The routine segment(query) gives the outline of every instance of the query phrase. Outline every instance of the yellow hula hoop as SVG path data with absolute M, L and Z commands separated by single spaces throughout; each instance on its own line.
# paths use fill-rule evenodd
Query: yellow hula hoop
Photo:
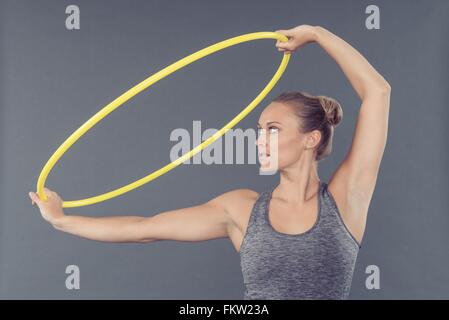
M 222 49 L 241 43 L 253 40 L 262 39 L 273 39 L 285 42 L 289 39 L 282 34 L 273 32 L 256 32 L 235 37 L 222 41 L 198 51 L 168 66 L 144 80 L 121 95 L 113 101 L 104 107 L 67 138 L 49 159 L 43 168 L 39 176 L 37 183 L 37 192 L 41 200 L 48 201 L 44 191 L 45 181 L 52 168 L 67 150 L 83 135 L 103 118 L 128 100 L 153 84 L 174 72 L 195 61 Z M 110 199 L 125 193 L 153 180 L 171 170 L 200 151 L 219 138 L 239 122 L 254 109 L 271 90 L 280 78 L 285 70 L 290 58 L 290 52 L 285 52 L 282 60 L 278 69 L 272 78 L 265 87 L 252 102 L 233 119 L 221 129 L 202 143 L 174 161 L 146 176 L 129 184 L 106 193 L 96 196 L 84 199 L 71 201 L 63 201 L 62 208 L 86 206 Z

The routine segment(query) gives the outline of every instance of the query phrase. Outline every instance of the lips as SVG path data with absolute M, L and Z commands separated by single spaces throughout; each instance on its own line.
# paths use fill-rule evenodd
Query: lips
M 270 159 L 270 154 L 260 153 L 258 153 L 259 157 L 259 161 L 262 163 L 267 163 L 269 162 L 271 158 Z

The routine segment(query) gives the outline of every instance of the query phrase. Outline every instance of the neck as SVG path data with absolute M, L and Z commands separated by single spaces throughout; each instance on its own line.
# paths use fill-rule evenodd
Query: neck
M 314 197 L 318 189 L 320 181 L 317 171 L 317 161 L 314 161 L 310 155 L 303 157 L 293 165 L 280 171 L 280 182 L 273 192 L 274 195 L 281 200 L 292 204 L 299 205 L 303 204 L 310 199 Z

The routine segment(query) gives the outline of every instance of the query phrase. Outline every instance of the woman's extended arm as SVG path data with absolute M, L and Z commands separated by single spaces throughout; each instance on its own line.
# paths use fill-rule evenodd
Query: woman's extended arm
M 48 201 L 41 201 L 36 193 L 30 192 L 31 203 L 37 203 L 44 219 L 53 225 L 56 229 L 88 239 L 105 242 L 131 242 L 142 243 L 160 240 L 195 241 L 200 241 L 224 237 L 228 237 L 228 215 L 222 201 L 229 201 L 229 192 L 215 198 L 203 204 L 186 208 L 164 212 L 150 217 L 126 216 L 96 217 L 65 215 L 62 208 L 62 200 L 57 193 L 45 188 Z

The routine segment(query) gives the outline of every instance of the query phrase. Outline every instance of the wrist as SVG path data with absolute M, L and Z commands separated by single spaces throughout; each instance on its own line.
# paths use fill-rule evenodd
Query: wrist
M 319 42 L 321 36 L 325 31 L 325 29 L 323 27 L 319 26 L 313 26 L 311 29 L 311 36 L 314 42 Z
M 53 218 L 50 222 L 54 228 L 59 230 L 63 230 L 66 228 L 68 220 L 69 217 L 64 215 L 61 216 L 56 218 Z

